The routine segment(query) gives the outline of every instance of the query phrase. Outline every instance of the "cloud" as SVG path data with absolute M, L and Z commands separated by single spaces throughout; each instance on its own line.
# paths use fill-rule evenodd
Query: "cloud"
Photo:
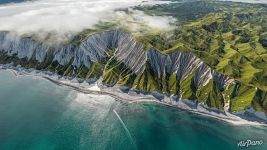
M 172 23 L 173 25 L 177 20 L 174 18 L 170 16 L 152 16 L 148 15 L 141 11 L 137 10 L 130 9 L 129 8 L 128 13 L 121 11 L 116 12 L 116 15 L 114 19 L 116 21 L 120 23 L 118 24 L 128 29 L 133 32 L 148 31 L 153 31 L 157 30 L 164 31 L 173 29 Z
M 0 30 L 13 30 L 21 32 L 42 31 L 76 31 L 85 28 L 91 27 L 95 24 L 101 19 L 107 18 L 112 14 L 115 9 L 119 8 L 123 8 L 133 6 L 139 4 L 141 0 L 83 0 L 41 0 L 39 1 L 27 2 L 9 5 L 5 5 L 0 7 Z
M 0 31 L 12 31 L 20 34 L 35 33 L 33 34 L 56 33 L 60 37 L 67 37 L 66 35 L 73 33 L 79 32 L 87 28 L 91 28 L 101 20 L 108 20 L 113 19 L 119 14 L 115 13 L 115 9 L 127 8 L 138 5 L 145 2 L 142 0 L 40 0 L 36 1 L 30 1 L 21 3 L 5 5 L 0 6 Z M 151 27 L 167 27 L 168 18 L 167 20 L 162 17 L 150 16 L 144 14 L 144 13 L 135 11 L 132 17 L 133 21 L 142 22 L 146 24 Z M 148 5 L 153 5 L 153 0 L 149 0 L 150 4 Z

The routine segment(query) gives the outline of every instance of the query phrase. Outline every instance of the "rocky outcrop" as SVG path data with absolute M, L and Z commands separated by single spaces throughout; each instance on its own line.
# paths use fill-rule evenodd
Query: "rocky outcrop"
M 193 83 L 195 87 L 199 87 L 204 86 L 208 83 L 210 79 L 214 80 L 218 86 L 218 88 L 223 89 L 230 84 L 234 82 L 234 80 L 229 78 L 228 77 L 221 74 L 212 69 L 201 60 L 192 54 L 190 53 L 186 53 L 177 51 L 169 54 L 167 55 L 160 54 L 157 50 L 153 49 L 152 49 L 148 51 L 148 60 L 152 67 L 154 72 L 158 77 L 169 75 L 176 74 L 177 80 L 183 81 L 186 77 L 194 72 L 194 76 Z
M 114 31 L 110 31 L 93 35 L 82 41 L 80 45 L 74 45 L 70 44 L 65 46 L 65 45 L 54 47 L 50 47 L 43 43 L 39 43 L 30 38 L 24 37 L 18 37 L 11 33 L 5 32 L 0 32 L 0 49 L 5 52 L 10 56 L 15 54 L 19 58 L 25 58 L 29 59 L 33 57 L 40 62 L 42 62 L 49 49 L 52 49 L 53 53 L 53 61 L 56 61 L 63 66 L 69 64 L 72 59 L 73 59 L 72 65 L 78 68 L 83 65 L 89 68 L 93 63 L 97 63 L 102 61 L 109 56 L 107 52 L 113 49 L 115 50 L 114 57 L 120 61 L 123 61 L 132 70 L 136 73 L 144 71 L 144 64 L 146 60 L 145 50 L 144 52 L 142 45 L 137 43 L 130 35 L 122 32 Z
M 0 32 L 0 50 L 1 50 L 5 52 L 10 56 L 15 54 L 18 58 L 25 58 L 29 59 L 33 57 L 40 62 L 44 61 L 45 55 L 49 49 L 50 48 L 46 45 L 42 43 L 37 42 L 32 39 L 27 37 L 23 38 L 17 36 L 11 33 L 5 32 Z
M 134 86 L 143 91 L 148 92 L 153 92 L 172 93 L 169 91 L 179 91 L 174 93 L 185 99 L 199 99 L 207 103 L 211 101 L 216 101 L 214 105 L 210 102 L 210 106 L 220 108 L 224 101 L 220 98 L 221 92 L 225 91 L 230 84 L 235 84 L 233 80 L 219 73 L 212 69 L 200 59 L 191 53 L 177 51 L 167 54 L 163 54 L 153 48 L 145 50 L 142 44 L 136 42 L 133 37 L 126 33 L 118 31 L 108 31 L 92 35 L 82 40 L 78 44 L 70 41 L 68 45 L 50 46 L 44 43 L 39 42 L 29 37 L 20 37 L 8 32 L 0 32 L 0 50 L 3 57 L 10 57 L 9 62 L 12 60 L 18 64 L 22 65 L 31 60 L 35 60 L 41 64 L 46 63 L 40 67 L 35 67 L 40 69 L 55 68 L 55 72 L 65 75 L 69 75 L 68 72 L 72 69 L 73 74 L 79 75 L 80 77 L 89 78 L 93 75 L 94 79 L 107 72 L 110 74 L 106 75 L 107 81 L 112 80 L 112 83 L 127 84 L 127 86 Z M 100 67 L 96 67 L 98 63 Z M 110 73 L 111 70 L 115 73 Z M 215 99 L 218 95 L 218 100 Z M 18 59 L 22 61 L 15 61 Z M 122 71 L 122 69 L 128 71 Z

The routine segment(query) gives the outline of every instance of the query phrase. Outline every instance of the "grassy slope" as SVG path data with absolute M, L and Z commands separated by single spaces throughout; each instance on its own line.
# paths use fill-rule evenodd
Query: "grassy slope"
M 183 80 L 178 79 L 175 74 L 163 76 L 159 78 L 155 76 L 153 71 L 149 63 L 147 63 L 145 72 L 137 75 L 132 73 L 123 63 L 116 60 L 112 57 L 113 50 L 106 61 L 95 64 L 89 69 L 84 66 L 77 68 L 72 67 L 72 61 L 66 66 L 61 66 L 56 62 L 53 63 L 48 53 L 44 62 L 40 64 L 35 60 L 18 59 L 14 56 L 8 57 L 2 54 L 0 56 L 0 63 L 8 63 L 12 61 L 25 67 L 34 68 L 53 71 L 59 74 L 74 77 L 78 77 L 86 79 L 103 77 L 103 82 L 109 85 L 120 84 L 135 88 L 141 91 L 146 92 L 156 91 L 167 94 L 181 95 L 183 99 L 188 99 L 205 103 L 211 107 L 222 109 L 225 103 L 230 102 L 230 107 L 231 111 L 243 110 L 250 105 L 259 110 L 267 110 L 267 57 L 265 39 L 267 40 L 267 26 L 266 21 L 267 12 L 264 6 L 215 2 L 192 2 L 167 5 L 161 5 L 143 8 L 135 8 L 144 10 L 148 14 L 164 15 L 168 14 L 179 19 L 175 30 L 167 33 L 155 34 L 148 34 L 137 37 L 137 41 L 141 42 L 145 45 L 146 49 L 153 47 L 165 54 L 178 50 L 193 53 L 204 61 L 211 67 L 222 73 L 235 79 L 237 83 L 225 89 L 220 89 L 212 79 L 209 83 L 198 88 L 194 87 L 193 83 L 194 71 Z M 87 37 L 95 33 L 116 28 L 115 24 L 104 23 L 100 23 L 95 30 L 87 30 L 74 37 L 70 43 L 77 45 Z
M 210 66 L 220 72 L 235 79 L 240 83 L 240 87 L 236 87 L 234 93 L 230 95 L 231 103 L 231 110 L 234 111 L 241 110 L 252 103 L 255 108 L 261 110 L 267 110 L 267 101 L 266 97 L 267 85 L 267 49 L 266 45 L 267 35 L 267 10 L 266 6 L 235 3 L 207 2 L 198 2 L 182 4 L 172 4 L 172 6 L 167 5 L 144 8 L 145 12 L 149 14 L 153 14 L 162 15 L 167 14 L 182 20 L 175 30 L 167 36 L 163 34 L 153 35 L 142 37 L 153 46 L 164 53 L 169 53 L 177 50 L 188 51 L 192 52 L 206 62 Z M 188 14 L 185 14 L 186 10 L 196 10 Z M 198 7 L 200 11 L 194 9 L 194 7 Z M 214 93 L 209 96 L 214 98 Z M 208 105 L 214 105 L 212 102 Z M 189 89 L 188 85 L 185 89 Z M 190 92 L 187 96 L 191 95 Z

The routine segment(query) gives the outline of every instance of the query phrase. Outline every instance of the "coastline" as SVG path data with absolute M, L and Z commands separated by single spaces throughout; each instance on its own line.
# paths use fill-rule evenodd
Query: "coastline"
M 253 118 L 253 119 L 243 113 L 245 112 L 238 112 L 234 114 L 229 112 L 210 108 L 203 104 L 197 104 L 191 101 L 187 100 L 183 100 L 179 99 L 178 102 L 176 97 L 172 96 L 169 97 L 165 96 L 160 100 L 152 93 L 148 94 L 143 94 L 138 92 L 134 90 L 129 90 L 128 92 L 124 92 L 121 86 L 116 85 L 112 87 L 108 87 L 102 84 L 101 79 L 91 83 L 84 81 L 80 82 L 78 78 L 74 78 L 72 79 L 65 77 L 60 76 L 54 73 L 49 72 L 45 71 L 40 71 L 33 69 L 26 69 L 19 66 L 16 67 L 11 64 L 6 65 L 0 65 L 0 70 L 7 70 L 12 72 L 16 77 L 23 76 L 28 76 L 39 77 L 47 80 L 57 85 L 67 87 L 79 92 L 86 94 L 97 94 L 108 95 L 123 103 L 129 103 L 127 104 L 136 103 L 142 103 L 146 102 L 157 103 L 169 107 L 176 108 L 190 112 L 212 118 L 229 123 L 233 125 L 252 126 L 263 126 L 267 127 L 267 120 L 262 119 L 257 117 Z M 158 94 L 160 93 L 153 93 Z M 240 114 L 242 115 L 235 115 Z

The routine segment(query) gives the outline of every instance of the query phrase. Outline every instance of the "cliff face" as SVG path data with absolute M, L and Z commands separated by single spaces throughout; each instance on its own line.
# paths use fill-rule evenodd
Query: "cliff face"
M 25 58 L 29 59 L 33 57 L 33 55 L 35 55 L 35 59 L 41 62 L 43 61 L 46 54 L 49 48 L 49 47 L 42 43 L 39 43 L 34 41 L 30 38 L 21 38 L 15 35 L 11 34 L 7 32 L 0 32 L 0 50 L 1 50 L 10 56 L 15 55 L 19 58 Z
M 173 95 L 183 99 L 188 99 L 207 104 L 208 106 L 223 109 L 225 103 L 235 104 L 234 101 L 236 97 L 240 96 L 240 84 L 234 80 L 227 77 L 219 73 L 208 66 L 200 59 L 190 53 L 181 52 L 178 50 L 168 54 L 162 54 L 153 47 L 145 51 L 143 45 L 135 41 L 133 37 L 126 33 L 118 31 L 108 31 L 92 35 L 75 44 L 71 42 L 66 45 L 52 47 L 43 43 L 38 42 L 31 38 L 18 37 L 7 32 L 0 32 L 0 63 L 12 63 L 26 67 L 35 68 L 41 70 L 49 70 L 64 76 L 74 77 L 78 77 L 88 81 L 96 80 L 102 76 L 104 84 L 111 86 L 117 84 L 122 85 L 145 92 L 157 92 L 168 95 Z

